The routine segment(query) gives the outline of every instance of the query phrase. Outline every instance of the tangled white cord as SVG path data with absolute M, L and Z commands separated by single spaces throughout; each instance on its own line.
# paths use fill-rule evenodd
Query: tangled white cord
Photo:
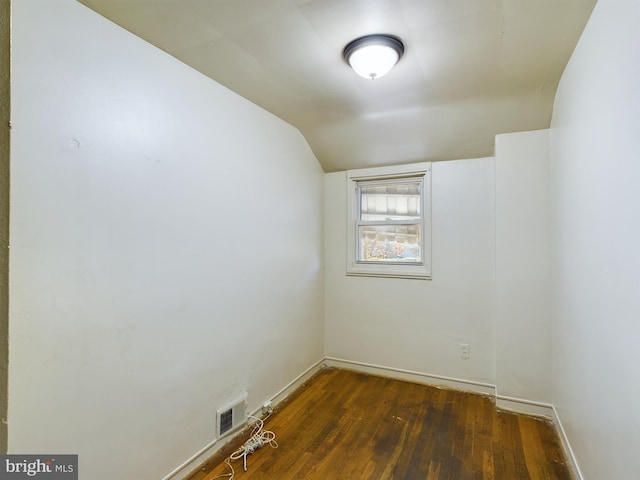
M 227 477 L 231 480 L 235 479 L 235 471 L 230 462 L 242 458 L 243 460 L 243 469 L 247 472 L 247 456 L 268 443 L 273 448 L 277 448 L 278 444 L 275 440 L 275 433 L 267 430 L 263 430 L 264 422 L 270 415 L 269 413 L 264 419 L 252 416 L 248 416 L 258 421 L 251 432 L 249 439 L 238 449 L 231 454 L 224 462 L 230 468 L 230 473 L 218 475 L 211 480 L 219 478 Z

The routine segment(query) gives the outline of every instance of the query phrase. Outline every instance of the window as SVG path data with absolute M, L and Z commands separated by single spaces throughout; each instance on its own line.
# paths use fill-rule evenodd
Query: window
M 348 226 L 348 254 L 347 275 L 356 275 L 411 278 L 431 278 L 430 239 L 430 163 L 422 163 L 411 165 L 355 170 L 347 172 Z

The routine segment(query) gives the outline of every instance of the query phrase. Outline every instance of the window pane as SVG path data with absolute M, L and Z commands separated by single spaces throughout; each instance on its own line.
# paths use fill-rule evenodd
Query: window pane
M 395 183 L 386 185 L 360 185 L 360 219 L 365 221 L 386 220 L 413 220 L 420 219 L 421 180 L 417 180 L 412 182 Z
M 407 262 L 417 263 L 422 262 L 421 247 L 421 233 L 419 225 L 360 225 L 358 229 L 358 238 L 360 247 L 358 257 L 358 262 L 388 262 L 392 263 Z

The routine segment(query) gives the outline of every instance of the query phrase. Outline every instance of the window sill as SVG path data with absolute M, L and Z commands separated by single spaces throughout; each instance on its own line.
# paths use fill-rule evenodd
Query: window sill
M 431 280 L 432 278 L 431 272 L 417 270 L 409 271 L 402 269 L 393 268 L 387 269 L 379 269 L 381 268 L 371 269 L 353 267 L 347 270 L 346 273 L 347 276 L 360 276 L 371 277 L 394 278 L 410 279 Z

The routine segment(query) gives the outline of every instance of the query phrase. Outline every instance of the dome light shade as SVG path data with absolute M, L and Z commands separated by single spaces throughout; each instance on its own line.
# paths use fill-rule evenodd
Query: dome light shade
M 391 69 L 400 59 L 404 52 L 404 46 L 402 42 L 399 38 L 389 35 L 379 34 L 375 34 L 357 38 L 350 43 L 344 48 L 343 55 L 344 59 L 353 69 L 356 73 L 364 78 L 373 79 L 379 78 L 388 73 Z

